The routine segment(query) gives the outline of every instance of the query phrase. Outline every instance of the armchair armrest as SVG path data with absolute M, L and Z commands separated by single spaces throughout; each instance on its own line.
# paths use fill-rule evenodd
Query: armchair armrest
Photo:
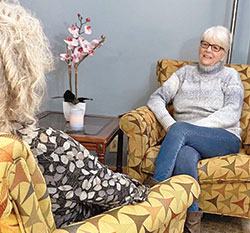
M 129 139 L 133 141 L 133 140 L 137 141 L 138 139 L 142 142 L 146 143 L 149 147 L 157 145 L 164 138 L 165 134 L 165 132 L 163 128 L 160 124 L 155 117 L 155 116 L 151 110 L 146 106 L 142 106 L 138 108 L 129 112 L 122 116 L 121 120 L 120 121 L 120 127 L 123 131 L 129 138 Z M 140 138 L 137 138 L 136 136 L 137 134 Z
M 241 136 L 242 142 L 242 146 L 245 151 L 246 154 L 250 155 L 250 114 L 243 109 L 242 114 L 241 126 L 242 130 Z
M 178 175 L 180 176 L 175 176 L 151 188 L 148 198 L 148 200 L 134 205 L 127 205 L 122 207 L 118 207 L 99 215 L 78 223 L 73 224 L 62 229 L 55 230 L 53 233 L 63 233 L 98 232 L 100 233 L 105 232 L 116 232 L 120 233 L 131 232 L 165 232 L 167 228 L 169 232 L 182 232 L 185 220 L 187 208 L 198 198 L 200 191 L 197 181 L 191 177 L 186 175 Z
M 44 179 L 37 165 L 28 145 L 16 136 L 7 134 L 0 134 L 0 232 L 51 232 L 56 228 L 51 210 L 51 202 Z
M 146 106 L 142 106 L 123 115 L 120 120 L 120 127 L 123 132 L 128 136 L 128 153 L 127 157 L 128 167 L 128 174 L 132 177 L 137 179 L 143 183 L 145 176 L 141 171 L 142 160 L 146 153 L 149 148 L 160 144 L 165 135 L 165 131 L 160 124 L 156 119 L 152 111 Z

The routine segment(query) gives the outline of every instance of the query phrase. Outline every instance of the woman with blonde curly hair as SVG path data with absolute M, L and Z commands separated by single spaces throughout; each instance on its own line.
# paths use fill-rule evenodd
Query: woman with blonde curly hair
M 0 33 L 1 37 L 0 50 L 0 62 L 1 66 L 0 73 L 1 83 L 0 88 L 0 97 L 1 101 L 0 106 L 0 126 L 2 132 L 15 132 L 16 129 L 15 122 L 18 122 L 28 126 L 34 125 L 35 121 L 34 114 L 39 107 L 46 84 L 44 72 L 50 70 L 53 66 L 53 61 L 51 52 L 49 49 L 49 43 L 40 25 L 39 20 L 33 17 L 18 5 L 1 2 L 0 15 Z
M 44 33 L 40 23 L 31 13 L 26 10 L 16 1 L 12 2 L 0 1 L 0 101 L 0 132 L 16 134 L 29 144 L 36 160 L 45 178 L 52 204 L 52 209 L 57 227 L 87 218 L 100 212 L 119 205 L 131 204 L 139 201 L 143 201 L 147 198 L 148 189 L 137 181 L 125 175 L 119 173 L 115 173 L 99 162 L 95 156 L 90 155 L 88 151 L 80 144 L 63 132 L 50 128 L 37 128 L 35 113 L 38 109 L 43 96 L 46 85 L 44 72 L 52 70 L 53 64 L 53 59 L 52 54 L 49 48 L 49 43 Z

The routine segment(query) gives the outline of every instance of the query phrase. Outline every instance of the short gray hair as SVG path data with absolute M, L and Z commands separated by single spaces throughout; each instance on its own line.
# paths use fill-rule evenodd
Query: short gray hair
M 201 40 L 207 40 L 211 39 L 213 40 L 219 45 L 224 48 L 226 52 L 228 52 L 230 48 L 231 44 L 231 35 L 229 31 L 226 27 L 220 26 L 209 27 L 203 34 L 202 33 Z

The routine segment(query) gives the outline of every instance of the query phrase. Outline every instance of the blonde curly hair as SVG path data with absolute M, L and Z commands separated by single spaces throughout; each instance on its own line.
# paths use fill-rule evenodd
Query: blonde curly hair
M 53 68 L 53 59 L 52 54 L 49 48 L 49 42 L 43 31 L 42 27 L 38 19 L 33 16 L 29 11 L 20 6 L 19 1 L 0 1 L 0 132 L 9 133 L 16 133 L 16 122 L 26 126 L 34 126 L 36 122 L 35 113 L 39 107 L 46 88 L 45 73 Z

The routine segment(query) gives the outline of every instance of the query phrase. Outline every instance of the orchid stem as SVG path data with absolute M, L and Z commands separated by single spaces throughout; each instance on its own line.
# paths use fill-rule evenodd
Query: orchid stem
M 68 70 L 69 82 L 70 91 L 72 92 L 72 70 L 71 66 L 68 66 Z
M 79 64 L 78 63 L 75 67 L 75 98 L 78 99 L 78 68 Z

